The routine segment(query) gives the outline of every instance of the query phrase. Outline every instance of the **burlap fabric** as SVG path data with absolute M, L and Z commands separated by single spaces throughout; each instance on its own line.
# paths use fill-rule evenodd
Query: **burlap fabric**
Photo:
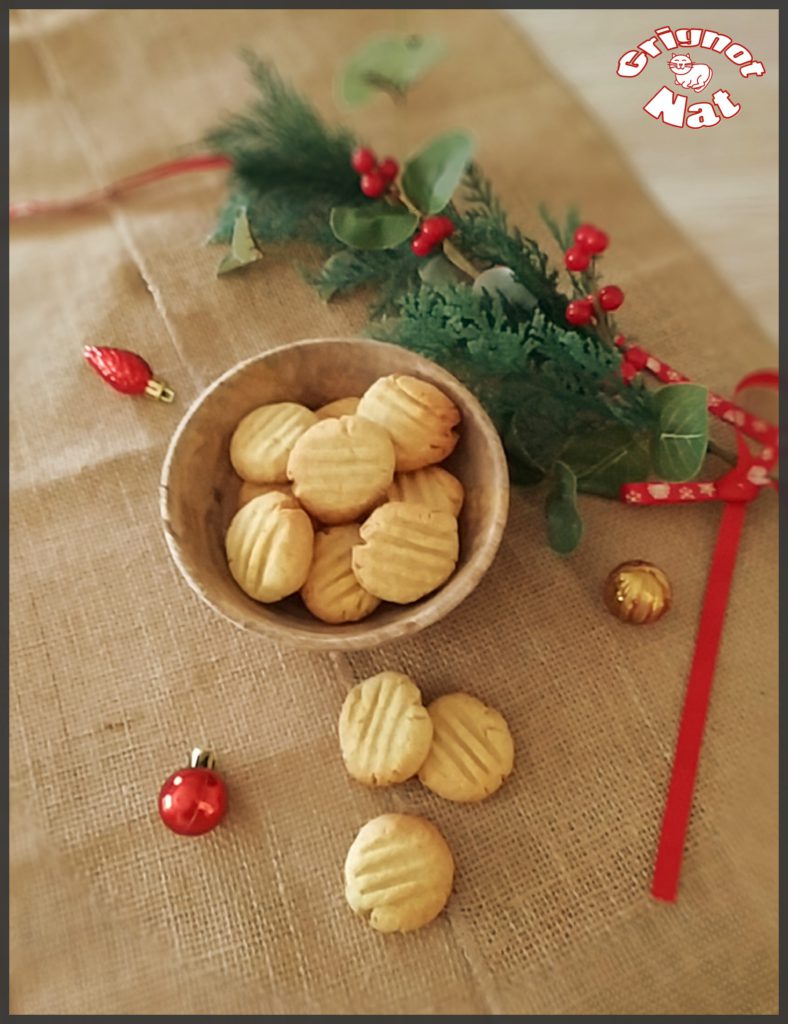
M 283 649 L 220 621 L 189 591 L 167 555 L 158 516 L 157 485 L 165 448 L 183 409 L 213 378 L 243 357 L 291 339 L 356 332 L 365 321 L 362 301 L 325 307 L 303 284 L 290 258 L 272 253 L 248 274 L 216 280 L 217 251 L 202 245 L 223 192 L 220 173 L 164 183 L 101 212 L 14 226 L 11 247 L 12 688 L 11 869 L 12 1010 L 18 1013 L 775 1012 L 777 996 L 776 500 L 764 495 L 748 515 L 715 686 L 678 905 L 655 904 L 646 891 L 707 567 L 720 515 L 719 506 L 642 511 L 584 498 L 588 537 L 576 555 L 563 561 L 545 545 L 540 497 L 516 492 L 500 556 L 474 595 L 444 622 L 403 643 L 345 657 Z M 374 29 L 440 30 L 449 42 L 450 58 L 421 84 L 401 111 L 381 101 L 348 120 L 384 152 L 404 153 L 444 128 L 467 126 L 514 220 L 534 230 L 536 201 L 574 201 L 616 239 L 608 262 L 627 293 L 626 325 L 650 347 L 696 379 L 728 394 L 744 371 L 773 363 L 773 351 L 684 237 L 652 205 L 592 118 L 497 14 L 488 12 L 101 11 L 17 13 L 12 48 L 12 197 L 67 195 L 168 158 L 250 94 L 236 51 L 245 44 L 268 56 L 332 118 L 330 83 L 337 62 Z M 339 706 L 351 682 L 388 666 L 411 673 L 429 697 L 457 688 L 471 691 L 505 713 L 517 741 L 517 771 L 496 797 L 478 806 L 452 805 L 412 784 L 372 793 L 348 780 L 334 734 Z M 342 863 L 358 826 L 385 809 L 424 813 L 439 825 L 456 854 L 458 873 L 449 911 L 422 933 L 381 937 L 352 915 L 342 899 Z M 227 824 L 201 840 L 185 840 L 164 830 L 154 808 L 159 785 L 196 742 L 214 745 L 232 793 Z M 610 568 L 627 557 L 653 559 L 673 578 L 676 607 L 660 625 L 639 630 L 618 625 L 602 607 L 599 588 Z M 175 407 L 120 398 L 84 367 L 79 349 L 87 340 L 142 350 L 178 394 Z

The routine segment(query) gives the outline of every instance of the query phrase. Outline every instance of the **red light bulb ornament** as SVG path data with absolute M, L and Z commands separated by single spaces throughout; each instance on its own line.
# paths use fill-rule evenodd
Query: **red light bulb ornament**
M 170 404 L 174 399 L 174 392 L 169 386 L 155 379 L 150 365 L 140 356 L 128 350 L 101 346 L 86 346 L 83 351 L 84 358 L 97 374 L 118 392 L 130 395 L 144 395 Z
M 165 782 L 158 797 L 158 808 L 161 819 L 170 830 L 178 834 L 193 836 L 207 833 L 219 824 L 226 812 L 228 801 L 226 785 L 214 769 L 215 759 L 212 752 L 196 748 L 191 753 L 189 766 L 174 772 Z

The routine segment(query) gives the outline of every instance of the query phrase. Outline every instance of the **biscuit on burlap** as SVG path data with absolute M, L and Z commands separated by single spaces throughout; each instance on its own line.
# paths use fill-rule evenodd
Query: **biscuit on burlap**
M 368 786 L 384 786 L 404 781 L 417 773 L 428 754 L 433 734 L 432 720 L 422 702 L 421 692 L 408 676 L 394 671 L 384 671 L 354 686 L 344 700 L 339 719 L 339 738 L 343 760 L 350 775 Z
M 366 918 L 372 927 L 381 932 L 408 932 L 427 925 L 443 910 L 450 896 L 454 874 L 453 856 L 443 836 L 431 822 L 419 816 L 390 813 L 372 819 L 361 828 L 348 852 L 344 867 L 346 899 L 353 911 Z
M 508 725 L 500 713 L 469 694 L 456 692 L 441 696 L 431 703 L 428 709 L 434 728 L 433 741 L 428 755 L 419 772 L 419 779 L 425 786 L 438 795 L 452 801 L 471 802 L 479 801 L 497 791 L 513 769 L 514 745 Z

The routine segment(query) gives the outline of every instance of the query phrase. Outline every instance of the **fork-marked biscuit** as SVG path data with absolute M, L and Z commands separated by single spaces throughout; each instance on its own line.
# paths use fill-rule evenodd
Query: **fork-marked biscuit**
M 369 786 L 385 786 L 404 781 L 417 773 L 428 754 L 433 734 L 433 726 L 427 709 L 423 706 L 421 692 L 409 677 L 399 672 L 384 671 L 354 686 L 347 695 L 341 710 L 338 726 L 341 752 L 346 768 L 352 777 Z
M 402 814 L 384 814 L 366 823 L 359 831 L 347 854 L 344 870 L 346 900 L 355 913 L 366 918 L 372 927 L 381 932 L 409 932 L 430 923 L 443 910 L 450 896 L 454 877 L 454 859 L 446 841 L 437 828 L 424 817 Z
M 318 419 L 337 418 L 346 415 L 352 415 L 356 414 L 358 405 L 360 400 L 358 397 L 346 397 L 331 402 L 317 409 L 315 413 Z
M 256 497 L 273 492 L 280 493 L 288 497 L 292 498 L 292 487 L 288 484 L 259 484 L 248 481 L 243 481 L 239 489 L 238 500 L 238 509 L 243 507 Z
M 372 613 L 380 605 L 380 600 L 366 592 L 358 582 L 353 573 L 351 561 L 352 549 L 360 540 L 358 524 L 343 524 L 320 529 L 315 535 L 314 554 L 308 577 L 301 591 L 301 597 L 309 611 L 322 621 L 335 624 L 360 621 Z
M 383 427 L 357 416 L 344 416 L 319 421 L 305 432 L 295 443 L 287 465 L 287 474 L 292 483 L 294 494 L 308 512 L 325 524 L 345 523 L 355 519 L 371 507 L 382 496 L 393 479 L 395 454 L 391 439 Z
M 429 789 L 445 799 L 462 802 L 475 802 L 483 799 L 496 791 L 513 770 L 514 743 L 506 721 L 500 713 L 469 694 L 458 692 L 439 697 L 429 705 L 428 710 L 434 726 L 433 741 L 428 755 L 419 772 L 419 779 Z
M 230 572 L 240 587 L 252 598 L 263 603 L 273 603 L 299 590 L 306 580 L 312 559 L 314 534 L 310 519 L 294 498 L 275 492 L 271 492 L 253 499 L 236 513 L 228 529 L 225 539 L 225 548 Z
M 289 455 L 298 438 L 317 421 L 316 415 L 304 406 L 296 403 L 283 402 L 264 405 L 247 414 L 238 424 L 231 439 L 230 448 L 230 458 L 234 469 L 243 479 L 256 483 L 287 483 L 286 467 Z
M 408 472 L 443 461 L 453 450 L 459 438 L 454 429 L 460 421 L 460 412 L 452 401 L 434 385 L 415 377 L 395 374 L 380 378 L 371 385 L 362 397 L 356 414 L 377 422 L 387 430 L 393 439 L 397 457 L 396 468 L 398 472 Z
M 421 504 L 438 511 L 443 511 L 458 517 L 464 501 L 464 489 L 459 480 L 441 466 L 429 466 L 409 473 L 397 473 L 387 492 L 388 501 L 401 501 Z
M 443 584 L 454 571 L 459 553 L 458 527 L 455 516 L 417 504 L 405 502 L 390 502 L 377 508 L 361 526 L 360 535 L 364 543 L 354 547 L 352 557 L 353 571 L 362 587 L 382 600 L 400 604 L 416 601 Z

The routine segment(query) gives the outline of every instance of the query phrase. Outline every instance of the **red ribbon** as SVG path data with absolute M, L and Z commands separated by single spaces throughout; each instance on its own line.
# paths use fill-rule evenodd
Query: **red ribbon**
M 621 489 L 621 499 L 631 504 L 693 503 L 699 501 L 724 501 L 725 505 L 711 563 L 679 727 L 652 879 L 651 892 L 655 898 L 670 902 L 676 901 L 686 836 L 716 663 L 747 504 L 766 486 L 776 488 L 778 484 L 768 475 L 778 459 L 778 432 L 775 426 L 755 417 L 734 403 L 709 392 L 708 406 L 712 414 L 735 427 L 739 461 L 732 470 L 717 480 L 682 484 L 650 483 L 626 484 Z M 645 368 L 665 383 L 686 382 L 687 378 L 635 346 L 625 348 L 623 339 L 616 339 L 619 346 L 625 349 L 625 380 Z M 747 375 L 737 386 L 735 395 L 750 387 L 778 388 L 779 380 L 776 371 L 764 370 Z M 757 439 L 762 445 L 760 453 L 754 457 L 742 435 Z
M 9 206 L 9 221 L 46 214 L 62 212 L 70 212 L 88 208 L 149 183 L 155 181 L 189 172 L 229 168 L 232 162 L 228 157 L 212 154 L 199 154 L 164 163 L 127 177 L 102 188 L 78 197 L 60 200 L 40 200 L 22 201 Z

